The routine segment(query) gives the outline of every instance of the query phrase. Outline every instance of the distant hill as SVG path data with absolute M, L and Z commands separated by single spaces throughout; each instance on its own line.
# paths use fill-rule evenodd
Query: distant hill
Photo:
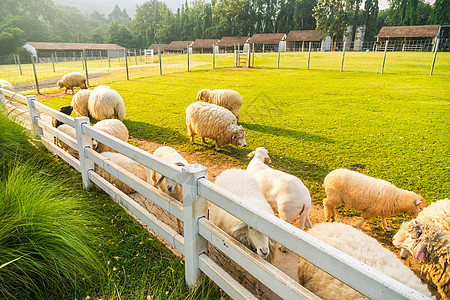
M 78 8 L 82 12 L 87 12 L 95 10 L 103 14 L 107 17 L 117 3 L 121 10 L 125 8 L 129 16 L 133 17 L 136 9 L 136 5 L 141 5 L 147 1 L 143 0 L 84 0 L 53 0 L 54 4 L 69 6 Z M 177 9 L 182 7 L 180 6 L 186 2 L 182 0 L 159 0 L 165 3 L 175 13 Z

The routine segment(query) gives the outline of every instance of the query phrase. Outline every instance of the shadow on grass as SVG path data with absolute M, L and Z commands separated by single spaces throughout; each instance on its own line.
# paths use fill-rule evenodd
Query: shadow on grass
M 188 136 L 180 134 L 179 132 L 171 129 L 142 122 L 138 121 L 124 120 L 123 122 L 126 126 L 133 137 L 138 138 L 154 141 L 162 144 L 166 143 L 175 144 L 183 144 L 188 142 Z
M 335 141 L 331 139 L 317 135 L 315 135 L 295 130 L 280 128 L 272 126 L 258 124 L 254 124 L 241 122 L 240 123 L 244 128 L 260 132 L 277 136 L 281 136 L 294 138 L 298 140 L 312 141 L 316 142 L 331 143 L 335 143 Z

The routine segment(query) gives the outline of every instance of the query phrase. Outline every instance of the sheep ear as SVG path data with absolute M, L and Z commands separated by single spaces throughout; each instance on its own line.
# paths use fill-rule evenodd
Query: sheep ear
M 161 183 L 165 177 L 166 176 L 161 176 L 155 184 L 155 186 L 158 186 L 160 183 L 161 185 Z
M 422 201 L 418 199 L 416 201 L 415 199 L 415 204 L 416 206 L 420 204 L 421 202 L 422 204 Z
M 255 153 L 255 151 L 250 152 L 247 156 L 250 157 L 248 158 L 254 157 Z
M 186 165 L 180 162 L 177 162 L 176 165 L 182 167 Z
M 232 228 L 231 227 L 231 232 L 232 234 L 247 227 L 247 224 L 243 223 L 245 222 L 240 222 L 239 224 Z
M 265 161 L 269 163 L 271 163 L 271 160 L 269 156 L 268 155 L 265 157 Z

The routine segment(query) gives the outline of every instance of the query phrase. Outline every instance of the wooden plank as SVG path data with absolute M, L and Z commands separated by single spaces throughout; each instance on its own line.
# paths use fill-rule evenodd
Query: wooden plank
M 35 107 L 39 112 L 44 113 L 59 120 L 60 121 L 73 127 L 75 126 L 75 122 L 73 118 L 63 113 L 49 107 L 43 104 L 36 101 L 34 103 Z
M 79 172 L 80 170 L 80 164 L 79 160 L 72 156 L 70 154 L 54 144 L 54 143 L 43 136 L 42 136 L 40 140 L 49 150 L 49 151 L 58 156 Z
M 75 139 L 47 123 L 43 121 L 40 119 L 38 119 L 38 125 L 47 132 L 48 132 L 72 148 L 76 151 L 77 151 L 77 144 Z

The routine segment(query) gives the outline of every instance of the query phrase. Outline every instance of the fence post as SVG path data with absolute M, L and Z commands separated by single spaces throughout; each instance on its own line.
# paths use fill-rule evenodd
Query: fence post
M 385 48 L 383 60 L 381 72 L 382 75 L 384 71 L 384 69 L 386 56 L 389 40 L 388 38 L 385 45 Z
M 83 50 L 80 55 L 81 55 L 80 58 L 81 63 L 82 61 L 82 67 L 84 71 L 85 68 L 83 54 Z
M 215 69 L 215 50 L 214 43 L 212 47 L 213 53 L 213 69 Z
M 33 103 L 37 102 L 37 97 L 34 95 L 29 95 L 28 97 L 27 95 L 28 104 L 28 108 L 30 113 L 31 123 L 33 129 L 35 134 L 38 136 L 42 136 L 43 132 L 42 133 L 42 128 L 38 126 L 38 119 L 40 118 L 38 110 L 35 108 L 35 104 Z
M 434 51 L 434 53 L 432 65 L 430 73 L 431 76 L 433 73 L 434 67 L 437 54 L 439 43 L 440 39 L 438 38 L 434 48 L 435 48 Z
M 89 188 L 92 184 L 90 180 L 89 181 L 89 176 L 88 172 L 94 169 L 94 164 L 91 160 L 86 157 L 85 152 L 85 148 L 92 148 L 92 138 L 84 134 L 82 127 L 84 125 L 90 125 L 89 118 L 87 117 L 79 117 L 75 118 L 74 117 L 77 145 L 77 151 L 79 152 L 80 170 L 82 177 L 83 184 L 84 188 Z
M 309 42 L 308 58 L 308 63 L 307 70 L 311 69 L 310 68 L 310 61 L 311 47 L 311 42 Z
M 108 58 L 108 65 L 110 69 L 111 67 L 110 54 L 110 50 L 107 50 Z
M 160 45 L 158 45 L 158 51 L 159 59 L 160 71 L 160 75 L 162 75 L 162 65 L 161 56 L 161 52 Z
M 31 55 L 31 59 L 33 67 L 33 69 L 35 80 L 37 93 L 40 94 L 38 81 L 37 76 L 35 64 L 34 58 L 32 54 Z
M 344 60 L 346 48 L 346 41 L 344 41 L 343 48 L 343 52 L 341 66 L 341 71 L 340 69 L 341 73 L 343 70 Z
M 281 46 L 281 42 L 279 42 L 278 49 L 278 59 L 277 66 L 278 70 L 280 66 L 280 56 L 281 52 L 280 50 Z
M 17 61 L 16 54 L 13 54 L 14 61 L 17 66 Z
M 191 164 L 182 169 L 186 179 L 182 184 L 183 196 L 183 212 L 185 251 L 185 271 L 186 281 L 189 286 L 192 287 L 199 283 L 199 278 L 201 274 L 199 267 L 199 254 L 207 252 L 207 243 L 205 239 L 199 235 L 198 222 L 199 219 L 207 216 L 207 200 L 198 196 L 198 180 L 202 178 L 207 178 L 207 168 L 199 164 Z
M 84 64 L 85 66 L 86 81 L 86 85 L 89 86 L 89 78 L 88 73 L 87 60 L 85 50 L 83 49 Z
M 254 61 L 255 49 L 255 45 L 256 44 L 252 43 L 252 69 L 254 66 Z
M 128 53 L 128 51 L 126 48 L 124 52 L 125 56 L 126 70 L 127 80 L 129 80 L 129 76 L 128 63 L 128 55 L 127 57 Z
M 17 55 L 17 59 L 19 68 L 20 75 L 22 75 L 22 70 L 21 66 L 20 57 L 21 56 Z
M 55 55 L 55 61 L 58 62 L 58 59 L 56 51 L 54 55 Z
M 137 65 L 137 61 L 136 48 L 134 51 L 135 61 L 135 65 Z
M 189 53 L 189 45 L 187 45 L 187 72 L 189 72 L 190 68 Z
M 55 73 L 55 59 L 53 54 L 51 54 L 52 60 L 53 73 L 54 71 Z

